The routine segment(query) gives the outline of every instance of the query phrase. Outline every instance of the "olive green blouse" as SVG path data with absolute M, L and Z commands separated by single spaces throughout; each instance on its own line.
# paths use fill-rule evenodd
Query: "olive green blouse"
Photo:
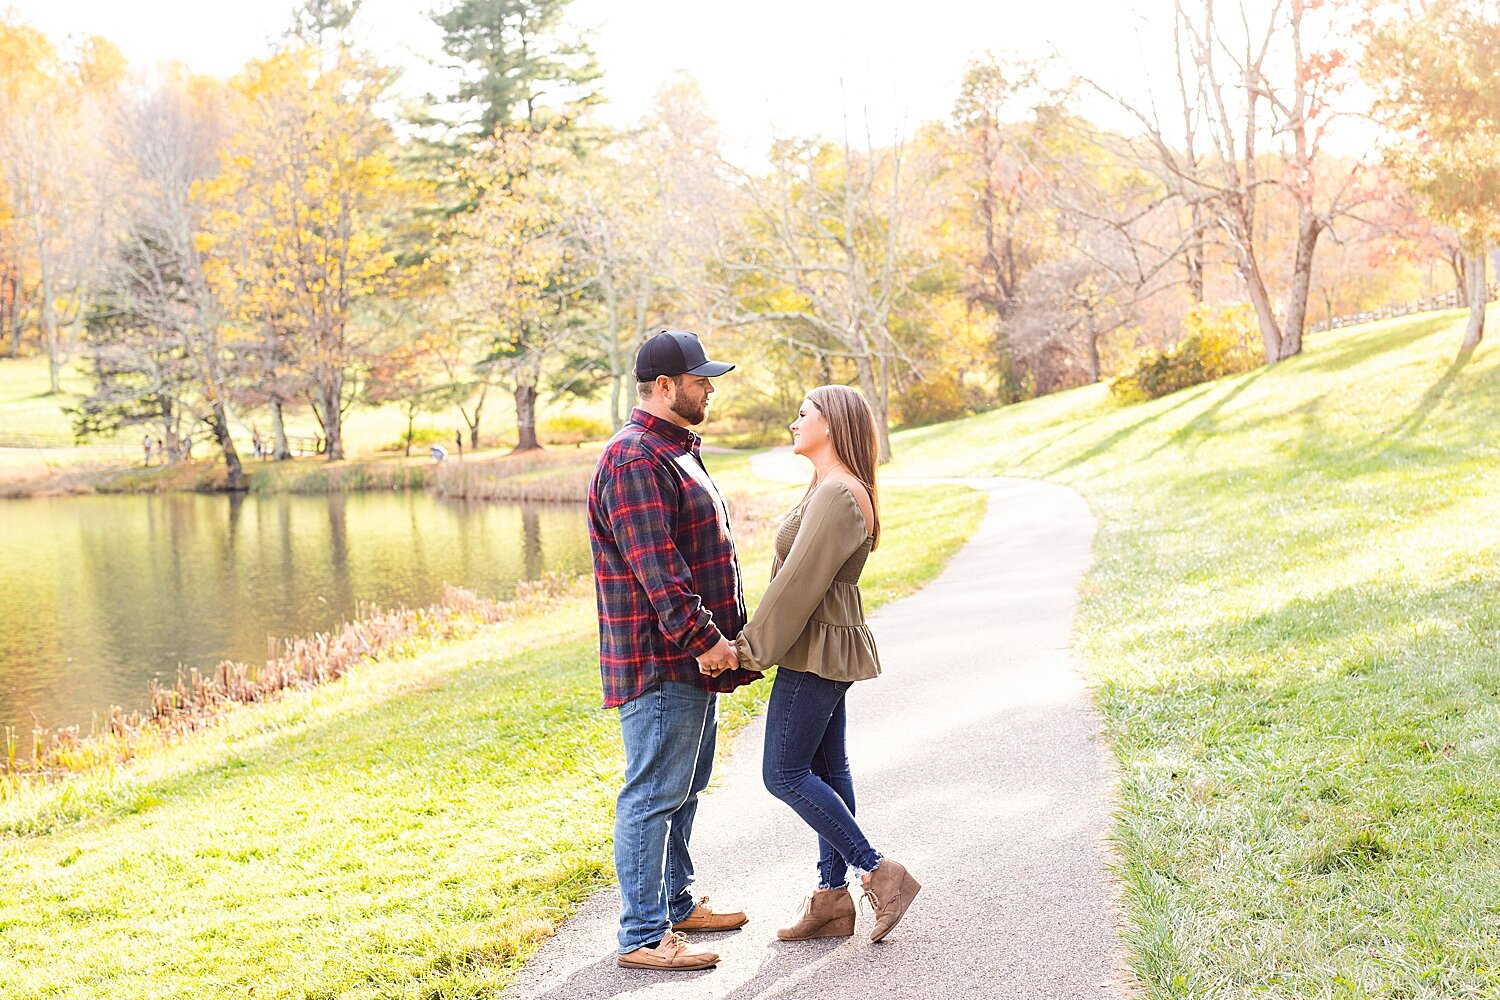
M 784 669 L 810 672 L 830 680 L 851 681 L 876 677 L 880 671 L 877 650 L 865 620 L 858 582 L 873 543 L 864 515 L 849 485 L 831 479 L 817 486 L 784 520 L 776 537 L 771 584 L 736 643 L 742 669 L 762 671 L 777 663 Z

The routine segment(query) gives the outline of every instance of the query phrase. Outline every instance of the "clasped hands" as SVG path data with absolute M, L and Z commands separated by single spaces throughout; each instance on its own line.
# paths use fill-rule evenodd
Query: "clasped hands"
M 701 656 L 696 657 L 701 673 L 712 678 L 728 670 L 738 668 L 739 660 L 736 646 L 722 635 L 717 644 Z

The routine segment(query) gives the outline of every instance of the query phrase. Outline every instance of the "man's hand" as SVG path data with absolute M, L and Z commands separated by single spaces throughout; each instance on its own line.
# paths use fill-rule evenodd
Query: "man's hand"
M 704 675 L 713 677 L 738 666 L 739 660 L 736 647 L 721 635 L 719 642 L 707 652 L 697 658 L 700 671 Z

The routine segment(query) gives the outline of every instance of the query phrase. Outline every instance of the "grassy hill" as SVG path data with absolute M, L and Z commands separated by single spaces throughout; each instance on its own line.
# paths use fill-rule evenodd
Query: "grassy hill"
M 1448 312 L 1314 336 L 1302 358 L 1143 404 L 1121 408 L 1100 385 L 897 437 L 897 473 L 1008 474 L 1070 483 L 1087 497 L 1103 522 L 1077 625 L 1078 640 L 1118 758 L 1122 799 L 1117 831 L 1136 968 L 1154 996 L 1486 997 L 1500 995 L 1500 515 L 1500 347 L 1487 343 L 1470 359 L 1456 359 L 1462 317 Z

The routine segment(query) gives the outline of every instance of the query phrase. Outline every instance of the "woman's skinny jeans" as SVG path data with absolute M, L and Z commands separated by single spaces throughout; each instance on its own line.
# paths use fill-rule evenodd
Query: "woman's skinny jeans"
M 874 869 L 880 859 L 854 819 L 855 797 L 845 744 L 846 722 L 845 696 L 851 682 L 833 682 L 811 673 L 781 668 L 776 675 L 768 706 L 762 776 L 768 791 L 787 804 L 819 835 L 819 888 L 838 888 L 846 885 L 849 866 L 864 874 Z

